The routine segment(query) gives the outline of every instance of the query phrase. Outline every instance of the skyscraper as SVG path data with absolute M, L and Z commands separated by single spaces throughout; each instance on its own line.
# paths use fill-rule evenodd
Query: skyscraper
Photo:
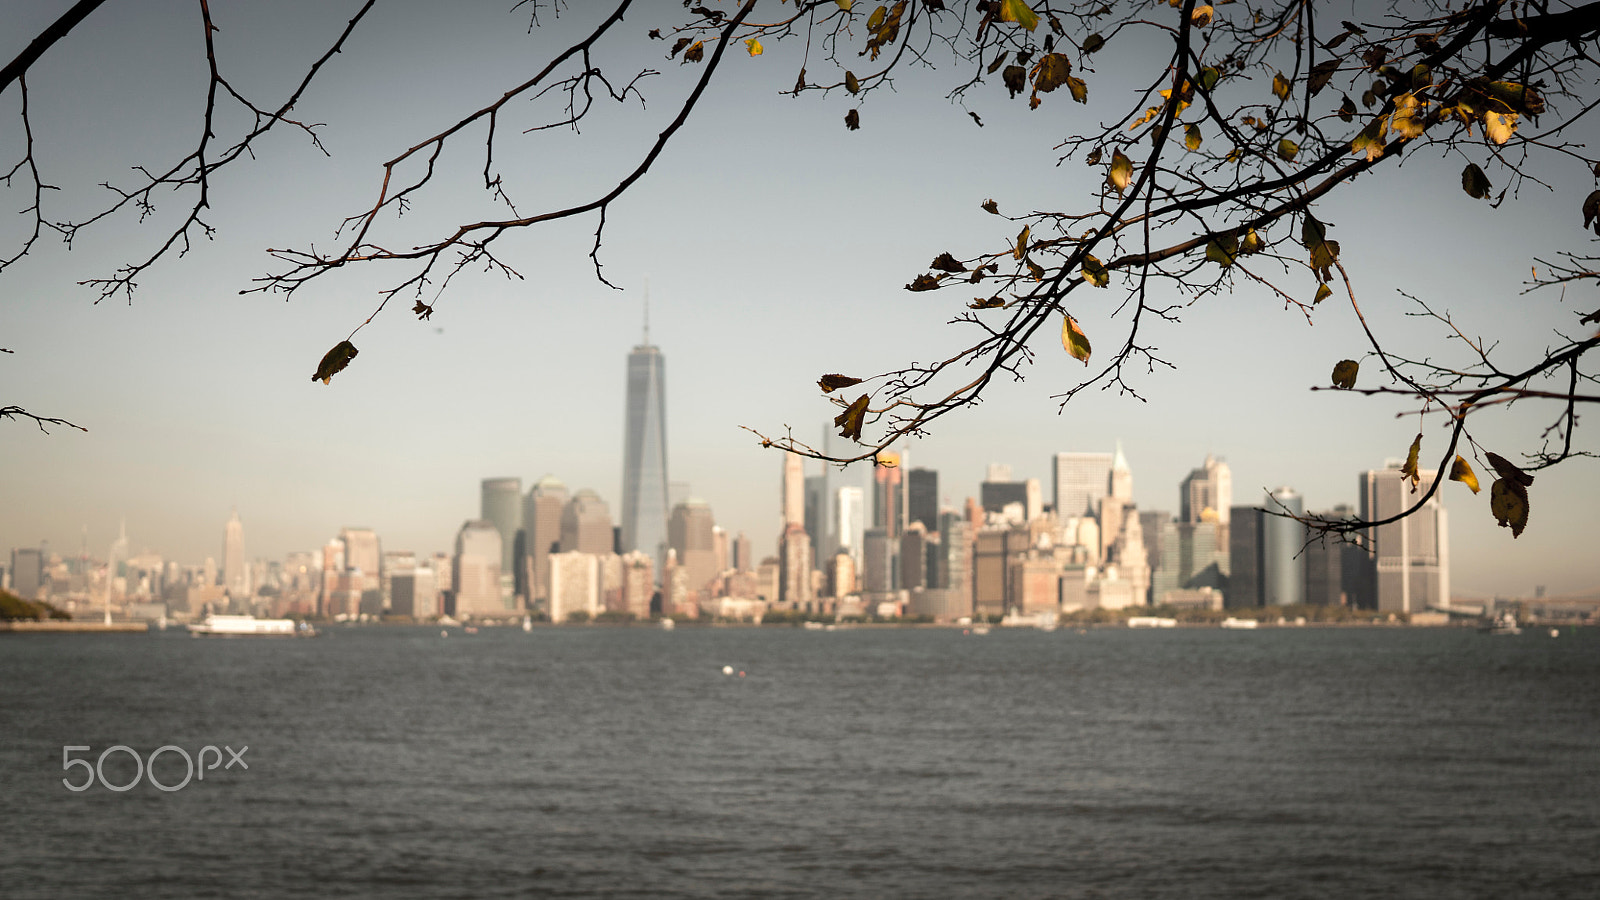
M 1098 501 L 1108 493 L 1114 461 L 1113 454 L 1064 452 L 1055 454 L 1053 472 L 1055 513 L 1063 521 L 1069 518 L 1095 515 L 1099 506 Z
M 1267 494 L 1264 514 L 1261 520 L 1261 588 L 1263 604 L 1269 606 L 1299 605 L 1305 603 L 1305 556 L 1302 551 L 1306 541 L 1306 530 L 1303 523 L 1282 514 L 1303 515 L 1303 498 L 1290 487 L 1281 487 Z
M 621 535 L 621 551 L 639 550 L 655 558 L 657 572 L 663 568 L 667 540 L 668 492 L 664 382 L 664 360 L 659 349 L 650 344 L 648 332 L 648 299 L 646 295 L 645 322 L 642 343 L 631 351 L 628 357 Z
M 583 489 L 578 491 L 566 505 L 562 513 L 560 537 L 560 552 L 581 552 L 598 556 L 611 553 L 613 548 L 612 522 L 607 505 L 593 490 Z
M 1450 600 L 1447 515 L 1437 493 L 1419 511 L 1397 521 L 1366 530 L 1368 550 L 1359 582 L 1368 596 L 1358 598 L 1361 606 L 1374 606 L 1381 611 L 1412 613 L 1434 608 L 1448 608 Z M 1369 521 L 1392 517 L 1409 508 L 1420 494 L 1413 495 L 1397 463 L 1383 470 L 1367 471 L 1360 476 L 1360 517 Z M 1423 470 L 1420 474 L 1423 485 L 1430 483 L 1437 473 Z
M 527 558 L 519 564 L 527 571 L 529 601 L 542 602 L 548 598 L 549 582 L 549 555 L 560 543 L 563 511 L 569 499 L 566 484 L 552 475 L 546 475 L 532 487 L 523 502 L 523 515 L 524 547 Z
M 481 519 L 493 522 L 501 534 L 502 546 L 500 570 L 503 575 L 513 572 L 514 557 L 513 550 L 517 531 L 523 527 L 521 502 L 521 478 L 484 478 L 481 483 Z
M 901 534 L 903 513 L 901 455 L 888 450 L 877 455 L 873 471 L 875 494 L 874 498 L 873 519 L 874 527 L 884 529 L 891 540 Z
M 453 585 L 455 600 L 455 613 L 458 617 L 502 615 L 507 608 L 501 601 L 499 588 L 500 574 L 499 567 L 501 540 L 497 527 L 488 520 L 470 520 L 464 523 L 457 535 L 453 571 Z
M 679 565 L 687 570 L 690 592 L 703 591 L 719 573 L 714 542 L 714 521 L 712 511 L 706 502 L 697 498 L 691 498 L 676 506 L 669 521 L 669 544 L 675 552 Z
M 1202 467 L 1193 470 L 1180 484 L 1180 521 L 1190 523 L 1214 521 L 1224 525 L 1229 524 L 1231 513 L 1231 471 L 1226 463 L 1208 454 Z
M 939 492 L 937 471 L 924 468 L 913 468 L 908 473 L 908 515 L 910 520 L 922 523 L 928 533 L 938 532 L 939 520 Z
M 223 555 L 223 575 L 224 587 L 231 596 L 237 599 L 246 598 L 249 593 L 249 578 L 244 556 L 242 530 L 242 524 L 235 508 L 232 512 L 230 518 L 225 527 Z

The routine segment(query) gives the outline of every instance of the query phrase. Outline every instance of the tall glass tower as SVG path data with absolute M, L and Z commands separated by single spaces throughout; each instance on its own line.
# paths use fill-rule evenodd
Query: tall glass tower
M 643 341 L 628 354 L 621 536 L 621 552 L 638 550 L 651 556 L 656 562 L 656 572 L 662 572 L 667 542 L 668 488 L 665 417 L 664 360 L 659 348 L 650 344 L 648 329 L 648 297 L 646 293 Z

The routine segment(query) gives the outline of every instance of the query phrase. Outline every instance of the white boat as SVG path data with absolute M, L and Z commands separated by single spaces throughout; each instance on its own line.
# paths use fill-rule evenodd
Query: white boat
M 675 623 L 673 619 L 669 618 L 663 618 L 660 623 L 663 630 L 673 630 Z
M 985 624 L 978 624 L 973 626 L 971 630 L 974 635 L 986 635 L 990 633 L 990 627 Z
M 1479 631 L 1499 635 L 1517 635 L 1522 633 L 1517 621 L 1515 613 L 1510 609 L 1502 609 L 1494 618 L 1489 625 L 1482 627 Z
M 258 619 L 251 615 L 208 615 L 201 623 L 186 626 L 193 636 L 242 637 L 291 637 L 315 633 L 308 628 L 300 630 L 292 619 Z
M 1220 622 L 1220 627 L 1227 629 L 1256 629 L 1260 623 L 1257 620 L 1251 619 L 1242 619 L 1233 617 L 1229 617 Z
M 815 630 L 819 631 L 825 629 L 825 623 L 817 621 L 812 621 L 808 620 L 803 623 L 803 628 L 806 630 Z
M 1178 621 L 1174 618 L 1145 616 L 1133 616 L 1126 621 L 1129 628 L 1175 628 Z
M 525 615 L 522 621 L 521 627 L 524 632 L 532 632 L 532 622 L 531 617 Z

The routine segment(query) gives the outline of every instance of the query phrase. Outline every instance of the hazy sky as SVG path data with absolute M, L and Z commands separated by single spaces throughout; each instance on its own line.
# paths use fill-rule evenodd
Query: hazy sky
M 86 424 L 89 433 L 0 423 L 0 550 L 48 541 L 54 551 L 103 553 L 125 517 L 131 544 L 188 563 L 219 555 L 224 521 L 237 505 L 250 557 L 316 548 L 349 524 L 375 527 L 387 549 L 448 550 L 463 519 L 476 518 L 482 477 L 558 475 L 572 488 L 594 487 L 619 514 L 625 354 L 639 339 L 644 282 L 650 282 L 651 337 L 666 357 L 670 477 L 710 503 L 719 524 L 769 553 L 777 535 L 780 461 L 740 425 L 816 438 L 836 411 L 813 384 L 824 371 L 865 375 L 951 353 L 967 336 L 948 322 L 972 297 L 958 288 L 914 295 L 901 288 L 942 250 L 964 256 L 1014 241 L 1016 227 L 978 209 L 991 196 L 1005 211 L 1086 206 L 1103 174 L 1072 161 L 1057 168 L 1052 145 L 1129 96 L 1118 74 L 1148 65 L 1133 46 L 1100 54 L 1088 108 L 1055 97 L 1032 113 L 994 81 L 969 95 L 985 128 L 944 98 L 954 73 L 919 74 L 860 104 L 861 131 L 843 128 L 848 97 L 778 97 L 796 78 L 798 48 L 771 44 L 762 58 L 731 52 L 700 110 L 643 181 L 612 207 L 601 257 L 621 293 L 596 282 L 588 257 L 595 219 L 570 220 L 505 239 L 499 251 L 525 278 L 475 273 L 456 282 L 423 324 L 399 300 L 354 338 L 361 356 L 328 387 L 309 379 L 323 353 L 370 314 L 398 269 L 339 272 L 291 298 L 238 292 L 276 265 L 263 248 L 330 244 L 334 226 L 376 196 L 381 161 L 498 96 L 594 20 L 596 4 L 575 4 L 531 35 L 509 2 L 478 4 L 383 3 L 295 111 L 324 128 L 327 158 L 286 130 L 216 180 L 209 219 L 219 234 L 145 274 L 132 302 L 100 302 L 76 283 L 148 252 L 181 198 L 165 197 L 149 225 L 114 220 L 66 249 L 49 242 L 0 284 L 0 400 Z M 939 469 L 943 497 L 958 507 L 996 461 L 1049 487 L 1051 454 L 1125 447 L 1140 508 L 1176 510 L 1178 481 L 1212 452 L 1231 463 L 1237 504 L 1259 502 L 1265 488 L 1293 485 L 1313 510 L 1356 501 L 1357 473 L 1403 455 L 1419 425 L 1403 403 L 1313 392 L 1337 360 L 1367 349 L 1348 304 L 1324 303 L 1313 323 L 1258 290 L 1241 289 L 1147 333 L 1176 368 L 1135 378 L 1147 402 L 1093 391 L 1059 412 L 1051 397 L 1086 375 L 1045 333 L 1025 384 L 996 384 L 978 409 L 946 418 L 909 450 L 909 463 Z M 1459 190 L 1461 160 L 1413 157 L 1318 207 L 1352 268 L 1370 321 L 1413 355 L 1465 361 L 1395 290 L 1403 288 L 1452 313 L 1467 334 L 1492 336 L 1519 366 L 1596 303 L 1588 285 L 1560 297 L 1519 295 L 1533 255 L 1586 246 L 1577 199 L 1591 188 L 1580 166 L 1551 171 L 1557 194 L 1533 185 L 1496 212 Z M 194 144 L 206 82 L 198 19 L 191 2 L 167 1 L 102 7 L 28 75 L 41 163 L 68 210 L 88 210 L 131 165 L 159 165 Z M 642 35 L 683 15 L 679 3 L 644 3 L 626 22 L 627 47 L 595 59 L 622 81 L 643 65 L 662 71 L 642 82 L 649 107 L 601 102 L 584 130 L 516 134 L 557 109 L 520 103 L 501 129 L 496 162 L 521 210 L 590 198 L 628 172 L 698 76 Z M 1537 476 L 1528 531 L 1516 541 L 1489 516 L 1487 497 L 1448 483 L 1453 587 L 1461 594 L 1575 593 L 1600 587 L 1592 546 L 1600 468 L 1580 459 Z M 273 106 L 359 3 L 232 3 L 212 2 L 225 73 L 264 106 Z M 473 183 L 483 165 L 481 139 L 446 153 L 438 187 L 387 233 L 397 246 L 496 212 Z M 1479 420 L 1479 442 L 1509 457 L 1531 448 L 1555 410 L 1529 406 Z M 1073 309 L 1098 349 L 1116 346 L 1126 330 L 1112 291 L 1074 294 Z M 9 59 L 69 2 L 7 4 L 0 58 Z M 21 150 L 17 91 L 0 96 L 0 161 L 8 169 Z M 1436 460 L 1446 435 L 1430 420 L 1422 457 Z M 3 193 L 8 211 L 29 204 L 15 189 Z M 0 224 L 9 248 L 23 217 Z

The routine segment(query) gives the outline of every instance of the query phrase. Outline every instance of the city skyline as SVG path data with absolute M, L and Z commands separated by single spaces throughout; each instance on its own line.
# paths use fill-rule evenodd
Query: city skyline
M 619 293 L 596 281 L 589 225 L 543 231 L 506 246 L 525 281 L 465 271 L 423 323 L 392 307 L 355 336 L 361 355 L 327 387 L 306 378 L 325 352 L 374 312 L 380 283 L 354 275 L 291 301 L 237 293 L 270 264 L 261 249 L 311 237 L 361 203 L 384 152 L 450 112 L 446 99 L 514 74 L 531 40 L 498 10 L 446 10 L 412 3 L 398 31 L 432 42 L 473 42 L 475 71 L 448 76 L 399 62 L 408 53 L 374 42 L 347 47 L 332 78 L 298 107 L 327 129 L 331 159 L 289 140 L 235 174 L 212 212 L 218 238 L 144 274 L 133 302 L 95 304 L 76 283 L 138 254 L 152 234 L 127 226 L 84 235 L 70 252 L 51 242 L 7 274 L 0 306 L 0 372 L 17 403 L 89 427 L 89 433 L 0 422 L 0 547 L 50 546 L 75 554 L 84 528 L 102 556 L 125 516 L 132 545 L 195 561 L 219 552 L 217 523 L 238 505 L 252 558 L 317 547 L 352 521 L 380 527 L 395 547 L 447 549 L 474 505 L 481 478 L 557 476 L 575 488 L 591 486 L 621 513 L 623 358 L 637 340 L 638 285 L 651 276 L 651 340 L 670 356 L 671 476 L 710 504 L 728 531 L 767 536 L 779 520 L 769 487 L 775 461 L 742 426 L 812 435 L 838 412 L 814 386 L 826 371 L 866 376 L 913 359 L 943 358 L 961 334 L 946 324 L 972 297 L 902 288 L 941 249 L 1009 245 L 1017 231 L 979 208 L 988 197 L 1012 212 L 1039 188 L 1018 173 L 1037 163 L 1061 174 L 1061 191 L 1091 192 L 1100 175 L 1082 167 L 1050 168 L 1061 119 L 985 98 L 982 131 L 937 88 L 906 84 L 892 107 L 864 107 L 860 131 L 845 132 L 836 103 L 777 97 L 794 79 L 787 47 L 728 61 L 738 75 L 708 91 L 692 125 L 609 217 L 598 259 Z M 941 500 L 975 495 L 987 463 L 1005 462 L 1050 490 L 1053 453 L 1109 451 L 1120 436 L 1141 479 L 1133 494 L 1140 509 L 1176 509 L 1171 488 L 1209 452 L 1229 459 L 1239 497 L 1290 484 L 1317 510 L 1359 499 L 1354 474 L 1403 455 L 1419 429 L 1430 468 L 1444 451 L 1444 423 L 1394 418 L 1404 403 L 1313 392 L 1336 362 L 1368 347 L 1348 308 L 1324 302 L 1311 318 L 1242 283 L 1223 300 L 1181 307 L 1182 324 L 1152 323 L 1140 337 L 1176 368 L 1129 374 L 1142 399 L 1089 390 L 1058 412 L 1055 396 L 1079 383 L 1087 370 L 1042 334 L 1024 384 L 996 384 L 980 406 L 944 418 L 906 449 L 913 465 L 940 470 Z M 1574 318 L 1547 305 L 1507 318 L 1499 302 L 1518 296 L 1525 270 L 1443 268 L 1425 283 L 1412 276 L 1417 258 L 1497 258 L 1562 243 L 1579 227 L 1537 200 L 1495 210 L 1495 231 L 1454 225 L 1486 212 L 1460 191 L 1443 191 L 1411 240 L 1358 225 L 1370 215 L 1357 201 L 1330 201 L 1324 213 L 1348 260 L 1361 262 L 1367 320 L 1386 332 L 1416 326 L 1389 282 L 1448 304 L 1467 334 L 1490 334 L 1511 352 L 1540 347 Z M 76 49 L 102 62 L 30 82 L 43 131 L 141 109 L 144 163 L 185 142 L 197 127 L 180 61 L 194 48 L 128 9 L 105 6 L 72 35 Z M 1517 541 L 1492 521 L 1486 497 L 1448 483 L 1455 589 L 1472 593 L 1587 592 L 1600 580 L 1585 551 L 1600 474 L 1583 459 L 1537 474 L 1529 528 Z M 550 189 L 581 191 L 618 172 L 625 150 L 653 137 L 661 124 L 599 117 L 590 126 L 618 149 L 552 147 Z M 130 162 L 99 141 L 67 142 L 51 170 L 93 186 Z M 306 48 L 287 15 L 250 8 L 229 13 L 227 40 L 249 33 L 275 52 Z M 1523 407 L 1476 432 L 1480 444 L 1514 460 L 1547 423 Z M 925 151 L 925 128 L 940 127 L 948 157 L 981 158 L 996 137 L 1017 147 L 1018 166 L 955 172 Z M 1100 349 L 1126 337 L 1121 321 L 1084 309 L 1079 322 Z M 670 66 L 648 85 L 652 100 L 682 96 L 690 67 Z M 846 209 L 887 209 L 897 227 L 869 235 Z M 467 219 L 481 209 L 445 201 L 416 215 Z M 1458 175 L 1416 158 L 1405 170 L 1450 185 Z M 404 111 L 371 102 L 376 85 L 411 104 Z M 896 178 L 884 178 L 868 160 L 907 159 Z M 867 484 L 865 472 L 830 473 L 835 484 Z M 830 259 L 797 278 L 797 260 Z M 246 57 L 262 80 L 272 59 Z M 115 69 L 130 75 L 113 85 L 97 73 Z

